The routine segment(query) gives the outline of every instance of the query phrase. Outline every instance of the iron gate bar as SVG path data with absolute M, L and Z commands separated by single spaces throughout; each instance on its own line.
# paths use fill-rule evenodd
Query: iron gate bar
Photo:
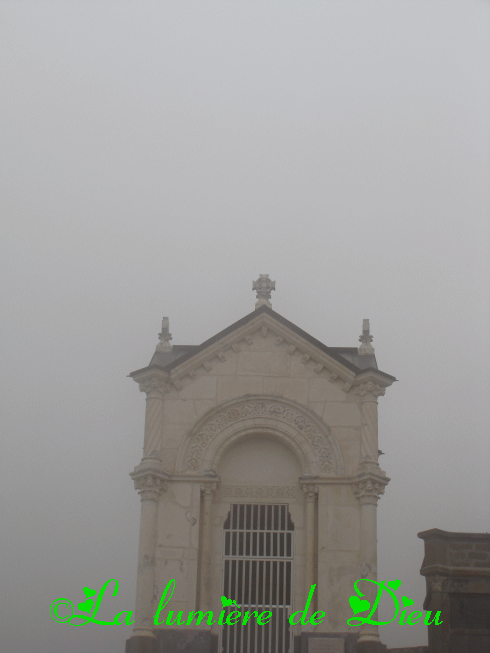
M 291 607 L 293 588 L 293 543 L 294 527 L 290 518 L 287 504 L 240 504 L 230 504 L 230 511 L 224 525 L 223 536 L 223 576 L 222 585 L 224 595 L 241 607 L 253 609 L 260 613 L 267 609 L 271 614 L 270 620 L 259 628 L 257 619 L 231 625 L 225 623 L 220 630 L 219 650 L 225 653 L 289 653 L 292 649 L 292 630 L 289 626 L 288 618 Z

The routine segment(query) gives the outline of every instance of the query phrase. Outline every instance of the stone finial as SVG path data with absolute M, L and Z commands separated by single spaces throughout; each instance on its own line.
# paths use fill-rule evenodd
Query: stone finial
M 172 340 L 172 336 L 169 331 L 169 317 L 162 317 L 162 330 L 159 336 L 160 342 L 157 344 L 156 349 L 157 352 L 161 352 L 163 353 L 172 351 L 172 346 L 169 341 Z
M 370 326 L 369 319 L 363 319 L 362 334 L 359 338 L 361 345 L 358 350 L 359 355 L 374 355 L 374 348 L 371 344 L 373 337 L 370 333 Z
M 271 291 L 275 289 L 275 281 L 271 281 L 269 278 L 269 274 L 260 274 L 258 279 L 255 281 L 253 281 L 253 285 L 252 290 L 257 292 L 256 297 L 257 301 L 254 308 L 258 309 L 260 306 L 265 305 L 272 309 L 272 306 L 270 301 L 271 295 Z

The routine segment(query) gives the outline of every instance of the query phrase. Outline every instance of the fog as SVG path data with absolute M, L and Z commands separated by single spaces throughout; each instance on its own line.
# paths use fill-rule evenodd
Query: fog
M 267 272 L 276 282 L 273 309 L 329 346 L 357 346 L 363 318 L 370 318 L 379 368 L 399 379 L 379 400 L 381 465 L 391 480 L 378 507 L 378 578 L 401 580 L 404 594 L 422 604 L 426 582 L 419 574 L 424 548 L 416 533 L 434 527 L 452 531 L 490 531 L 489 413 L 490 3 L 476 0 L 349 0 L 241 2 L 113 2 L 4 2 L 0 3 L 2 235 L 2 368 L 0 649 L 9 653 L 122 653 L 132 627 L 58 624 L 49 617 L 49 604 L 59 597 L 83 601 L 82 587 L 99 588 L 109 578 L 119 579 L 119 593 L 109 606 L 110 615 L 134 608 L 140 502 L 128 474 L 141 459 L 145 402 L 128 373 L 150 363 L 163 315 L 168 315 L 174 344 L 198 344 L 253 310 L 252 280 Z M 382 641 L 390 646 L 422 645 L 428 640 L 425 626 L 381 626 Z

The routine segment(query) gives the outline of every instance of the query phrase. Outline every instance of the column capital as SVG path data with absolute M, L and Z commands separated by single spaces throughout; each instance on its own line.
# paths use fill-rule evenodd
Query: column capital
M 374 476 L 372 477 L 365 477 L 356 481 L 354 489 L 354 494 L 361 504 L 368 504 L 377 505 L 378 500 L 384 493 L 388 480 L 383 480 Z
M 214 480 L 216 481 L 213 481 L 202 483 L 200 487 L 202 492 L 204 496 L 209 498 L 212 497 L 219 487 L 219 481 Z
M 301 488 L 304 494 L 305 498 L 307 502 L 314 501 L 318 493 L 319 489 L 317 485 L 311 483 L 301 482 Z
M 134 487 L 138 492 L 142 500 L 149 499 L 149 500 L 158 501 L 159 495 L 163 492 L 167 490 L 167 481 L 168 477 L 162 468 L 161 461 L 155 458 L 144 458 L 138 466 L 129 474 L 134 482 Z
M 140 392 L 144 392 L 147 394 L 147 398 L 156 398 L 163 399 L 164 394 L 170 391 L 170 386 L 167 374 L 153 373 L 144 378 L 137 380 Z
M 385 387 L 370 380 L 361 383 L 353 388 L 353 394 L 360 396 L 362 401 L 377 401 L 377 396 L 384 396 L 385 392 Z

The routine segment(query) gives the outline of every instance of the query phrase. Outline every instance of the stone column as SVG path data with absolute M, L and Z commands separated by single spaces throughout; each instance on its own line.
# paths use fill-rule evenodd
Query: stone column
M 305 563 L 305 601 L 308 596 L 312 585 L 316 584 L 315 573 L 315 536 L 316 532 L 315 523 L 315 503 L 318 492 L 318 487 L 308 484 L 302 484 L 302 488 L 305 496 L 305 543 L 304 547 Z M 311 605 L 310 613 L 314 611 L 314 605 Z
M 361 573 L 361 578 L 377 581 L 377 503 L 384 490 L 385 485 L 389 482 L 388 478 L 364 472 L 360 474 L 354 492 L 360 503 L 360 537 L 361 547 L 360 551 Z M 380 640 L 377 625 L 363 624 L 360 628 L 360 634 L 357 645 L 357 651 L 376 652 L 384 650 Z M 365 583 L 362 588 L 369 603 L 373 606 L 377 593 L 377 586 L 372 583 Z M 372 620 L 377 621 L 377 611 Z
M 377 397 L 384 394 L 385 388 L 371 381 L 367 381 L 355 388 L 354 393 L 361 397 L 361 460 L 358 470 L 358 479 L 356 483 L 354 492 L 360 503 L 360 550 L 361 578 L 377 581 L 377 503 L 389 480 L 378 464 L 378 424 Z M 360 628 L 360 634 L 357 645 L 357 651 L 373 653 L 384 650 L 380 640 L 377 625 L 363 624 Z M 365 583 L 363 589 L 366 593 L 366 598 L 373 606 L 377 593 L 377 587 L 372 583 Z
M 215 480 L 214 482 L 204 484 L 201 486 L 203 506 L 202 513 L 201 539 L 200 560 L 199 599 L 200 609 L 204 611 L 211 610 L 211 600 L 210 596 L 211 580 L 212 527 L 212 511 L 213 493 L 218 489 L 218 484 Z
M 137 575 L 136 601 L 135 608 L 135 623 L 133 631 L 133 637 L 147 637 L 154 638 L 153 625 L 152 603 L 154 596 L 155 574 L 155 556 L 157 525 L 157 512 L 159 496 L 167 487 L 165 475 L 156 460 L 144 461 L 130 474 L 141 497 L 141 512 Z
M 152 374 L 151 376 L 139 381 L 139 387 L 141 392 L 145 392 L 147 396 L 146 401 L 145 428 L 143 453 L 143 458 L 160 458 L 163 420 L 163 398 L 168 386 L 166 377 L 158 374 Z
M 385 394 L 385 388 L 371 381 L 366 381 L 354 389 L 354 394 L 361 396 L 361 462 L 368 461 L 378 464 L 378 420 L 377 397 Z

